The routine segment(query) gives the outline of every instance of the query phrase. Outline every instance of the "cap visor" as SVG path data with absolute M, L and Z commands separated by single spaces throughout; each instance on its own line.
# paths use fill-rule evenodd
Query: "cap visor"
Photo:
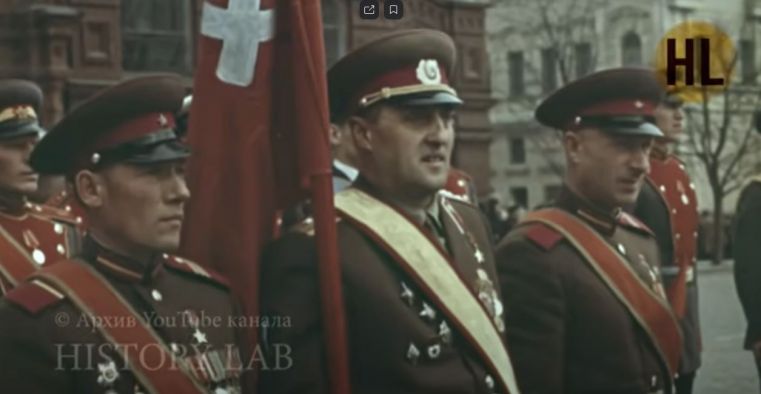
M 398 104 L 412 106 L 444 105 L 460 105 L 464 103 L 460 98 L 447 92 L 436 92 L 432 93 L 416 94 L 401 96 L 393 99 L 393 102 Z
M 604 128 L 606 132 L 625 135 L 640 136 L 649 136 L 657 138 L 662 138 L 665 136 L 662 132 L 657 126 L 649 122 L 645 122 L 638 125 L 614 126 L 608 126 Z
M 134 164 L 149 164 L 170 161 L 183 159 L 190 156 L 190 151 L 189 147 L 177 140 L 157 144 L 154 148 L 147 151 L 131 155 L 123 160 L 123 162 Z
M 6 140 L 15 138 L 20 137 L 35 135 L 42 137 L 45 132 L 45 130 L 39 126 L 38 122 L 32 122 L 12 129 L 4 130 L 0 131 L 0 140 Z

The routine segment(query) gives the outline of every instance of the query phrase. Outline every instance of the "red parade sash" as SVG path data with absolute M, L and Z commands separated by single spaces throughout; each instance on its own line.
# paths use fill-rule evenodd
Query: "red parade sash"
M 113 344 L 120 355 L 143 387 L 151 393 L 205 393 L 209 391 L 193 378 L 184 362 L 177 359 L 167 346 L 130 305 L 101 275 L 85 263 L 68 260 L 63 260 L 32 275 L 33 278 L 48 284 L 64 294 L 81 312 L 94 317 L 107 317 L 126 324 L 99 324 L 95 325 L 106 340 Z M 124 350 L 133 347 L 132 351 Z
M 413 278 L 420 287 L 426 291 L 463 335 L 476 349 L 496 376 L 496 380 L 505 391 L 511 394 L 519 394 L 510 360 L 501 336 L 490 317 L 468 287 L 458 275 L 448 257 L 416 226 L 408 219 L 393 208 L 356 188 L 349 188 L 335 194 L 335 205 L 340 215 L 372 239 L 389 254 L 398 265 Z
M 11 288 L 16 286 L 41 268 L 33 261 L 31 256 L 16 240 L 11 234 L 0 225 L 0 275 L 8 281 Z
M 595 231 L 582 221 L 560 209 L 554 208 L 547 208 L 528 213 L 522 223 L 538 222 L 548 226 L 562 234 L 578 251 L 616 297 L 626 308 L 650 338 L 657 352 L 670 371 L 670 376 L 674 376 L 677 370 L 681 353 L 682 339 L 679 325 L 666 300 L 659 296 L 646 286 L 631 268 L 629 262 L 619 254 Z

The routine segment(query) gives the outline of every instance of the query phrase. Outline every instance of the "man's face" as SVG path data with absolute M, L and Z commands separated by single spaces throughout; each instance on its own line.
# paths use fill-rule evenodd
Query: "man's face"
M 669 104 L 664 103 L 658 106 L 655 111 L 656 124 L 662 131 L 666 137 L 673 140 L 677 140 L 683 131 L 683 126 L 684 114 L 681 105 Z
M 0 140 L 0 191 L 15 193 L 25 195 L 32 193 L 37 190 L 38 184 L 38 174 L 34 172 L 29 163 L 30 154 L 39 139 L 38 135 L 31 135 L 4 140 Z
M 645 136 L 629 136 L 604 132 L 595 128 L 589 128 L 574 132 L 567 132 L 564 137 L 567 152 L 569 156 L 577 190 L 592 202 L 601 204 L 601 208 L 610 209 L 622 207 L 636 202 L 637 197 L 644 181 L 645 176 L 649 170 L 649 156 L 653 143 L 653 138 Z
M 374 169 L 371 181 L 385 193 L 394 198 L 421 198 L 434 194 L 445 186 L 450 166 L 450 159 L 454 142 L 454 109 L 450 106 L 402 106 L 381 104 L 377 118 L 366 122 L 368 131 L 366 146 L 371 156 Z
M 112 240 L 117 240 L 128 250 L 164 252 L 174 252 L 179 246 L 184 204 L 190 196 L 184 176 L 184 160 L 145 165 L 117 164 L 103 170 L 101 174 L 103 182 L 102 205 L 99 211 L 99 224 Z

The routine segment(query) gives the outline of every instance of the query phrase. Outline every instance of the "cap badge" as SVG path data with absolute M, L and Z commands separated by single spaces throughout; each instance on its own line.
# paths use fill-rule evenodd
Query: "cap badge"
M 17 119 L 36 119 L 36 115 L 34 110 L 32 107 L 26 106 L 21 106 L 13 108 L 15 113 Z
M 435 59 L 421 59 L 416 70 L 416 75 L 418 79 L 423 85 L 441 84 L 441 75 L 438 63 Z
M 158 122 L 161 127 L 165 127 L 168 125 L 168 121 L 165 115 L 164 114 L 160 114 L 158 117 Z
M 644 105 L 642 101 L 638 100 L 637 99 L 634 103 L 634 106 L 639 109 L 643 107 Z
M 3 109 L 0 113 L 0 123 L 10 119 L 26 120 L 31 119 L 37 119 L 37 115 L 33 107 L 25 105 L 21 106 L 16 106 Z

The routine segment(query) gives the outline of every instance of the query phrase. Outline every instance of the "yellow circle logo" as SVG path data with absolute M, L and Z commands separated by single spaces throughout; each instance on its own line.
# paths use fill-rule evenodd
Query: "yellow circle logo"
M 713 24 L 702 21 L 686 21 L 670 29 L 660 40 L 657 49 L 655 64 L 659 79 L 667 91 L 678 96 L 685 102 L 700 102 L 712 95 L 724 91 L 730 84 L 736 62 L 736 50 L 729 36 Z

